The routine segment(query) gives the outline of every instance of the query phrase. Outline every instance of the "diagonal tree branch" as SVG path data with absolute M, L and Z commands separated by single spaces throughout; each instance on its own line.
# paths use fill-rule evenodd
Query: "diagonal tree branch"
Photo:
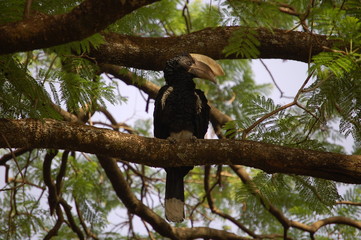
M 120 66 L 115 65 L 111 64 L 99 64 L 100 70 L 101 72 L 108 73 L 121 80 L 128 85 L 134 86 L 148 94 L 150 98 L 155 99 L 156 96 L 160 88 L 161 87 L 149 81 L 148 80 L 137 75 Z
M 230 165 L 232 169 L 242 181 L 245 184 L 249 184 L 251 193 L 259 199 L 261 204 L 282 224 L 285 230 L 291 227 L 293 227 L 304 231 L 308 231 L 312 235 L 316 233 L 321 227 L 332 224 L 342 224 L 351 226 L 356 228 L 361 229 L 361 222 L 344 216 L 339 216 L 331 217 L 319 220 L 309 225 L 296 221 L 288 219 L 280 210 L 270 203 L 264 198 L 259 190 L 243 167 L 238 165 Z
M 220 164 L 233 165 L 244 165 L 261 169 L 270 173 L 276 172 L 311 176 L 348 183 L 361 183 L 361 155 L 347 155 L 292 148 L 257 142 L 224 139 L 220 140 L 196 140 L 173 144 L 166 140 L 142 137 L 93 127 L 47 119 L 39 120 L 30 119 L 20 120 L 4 120 L 0 121 L 0 135 L 4 136 L 12 148 L 26 147 L 33 148 L 53 148 L 92 153 L 110 156 L 121 156 L 123 160 L 136 163 L 140 163 L 156 167 Z M 6 141 L 0 138 L 0 147 L 7 147 Z
M 212 195 L 212 188 L 211 188 L 209 183 L 210 177 L 210 166 L 206 166 L 205 168 L 204 183 L 204 188 L 208 204 L 211 211 L 213 213 L 223 218 L 228 220 L 234 224 L 243 231 L 254 238 L 260 237 L 259 236 L 245 226 L 236 219 L 230 215 L 219 210 L 215 205 Z
M 98 159 L 106 174 L 112 184 L 117 195 L 128 209 L 131 213 L 135 214 L 147 222 L 160 234 L 171 239 L 193 239 L 205 237 L 215 239 L 229 239 L 240 240 L 247 239 L 226 231 L 214 229 L 206 227 L 182 228 L 174 228 L 158 215 L 136 198 L 125 179 L 116 162 L 115 159 L 98 155 Z
M 138 8 L 157 1 L 157 0 L 146 1 L 144 0 L 105 0 L 101 1 L 93 0 L 86 0 L 76 7 L 69 13 L 56 15 L 36 14 L 28 17 L 24 20 L 0 26 L 0 54 L 4 54 L 23 51 L 27 51 L 41 48 L 45 48 L 78 40 L 81 40 L 94 34 L 102 30 L 118 19 Z

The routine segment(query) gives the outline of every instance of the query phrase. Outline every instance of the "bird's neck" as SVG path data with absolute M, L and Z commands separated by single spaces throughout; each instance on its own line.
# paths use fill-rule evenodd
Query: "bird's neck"
M 182 79 L 171 79 L 167 81 L 168 85 L 172 86 L 173 87 L 178 89 L 193 90 L 195 89 L 195 84 L 192 78 L 184 78 Z

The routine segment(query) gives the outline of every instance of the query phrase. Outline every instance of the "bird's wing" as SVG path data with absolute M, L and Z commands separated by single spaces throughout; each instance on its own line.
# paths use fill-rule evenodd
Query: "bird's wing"
M 155 102 L 155 106 L 153 115 L 154 127 L 154 136 L 157 138 L 165 139 L 169 137 L 169 129 L 163 124 L 164 112 L 165 101 L 167 100 L 167 94 L 170 90 L 171 87 L 168 85 L 164 85 L 159 91 L 156 97 Z
M 210 109 L 207 99 L 202 91 L 196 88 L 195 93 L 197 98 L 199 102 L 197 104 L 198 111 L 197 112 L 195 120 L 195 136 L 198 138 L 203 139 L 205 134 L 206 134 L 208 128 Z

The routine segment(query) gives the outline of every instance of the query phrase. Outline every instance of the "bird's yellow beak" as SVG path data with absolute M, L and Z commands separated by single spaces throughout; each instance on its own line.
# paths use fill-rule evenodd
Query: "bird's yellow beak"
M 209 57 L 204 55 L 190 53 L 191 57 L 194 59 L 194 63 L 189 67 L 188 72 L 189 72 L 200 78 L 209 80 L 215 83 L 217 83 L 216 78 L 216 76 L 223 76 L 224 72 L 222 68 L 216 61 Z

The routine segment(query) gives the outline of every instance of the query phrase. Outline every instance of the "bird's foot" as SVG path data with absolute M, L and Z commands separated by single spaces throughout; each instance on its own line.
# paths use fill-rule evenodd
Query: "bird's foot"
M 180 140 L 174 137 L 171 136 L 167 138 L 168 141 L 173 144 L 177 143 L 178 140 Z
M 189 139 L 194 142 L 196 139 L 197 141 L 197 137 L 195 136 L 193 136 Z
M 193 140 L 197 139 L 193 134 L 192 132 L 186 130 L 175 133 L 171 133 L 169 137 L 167 139 L 172 143 L 176 143 L 180 141 L 189 140 Z

